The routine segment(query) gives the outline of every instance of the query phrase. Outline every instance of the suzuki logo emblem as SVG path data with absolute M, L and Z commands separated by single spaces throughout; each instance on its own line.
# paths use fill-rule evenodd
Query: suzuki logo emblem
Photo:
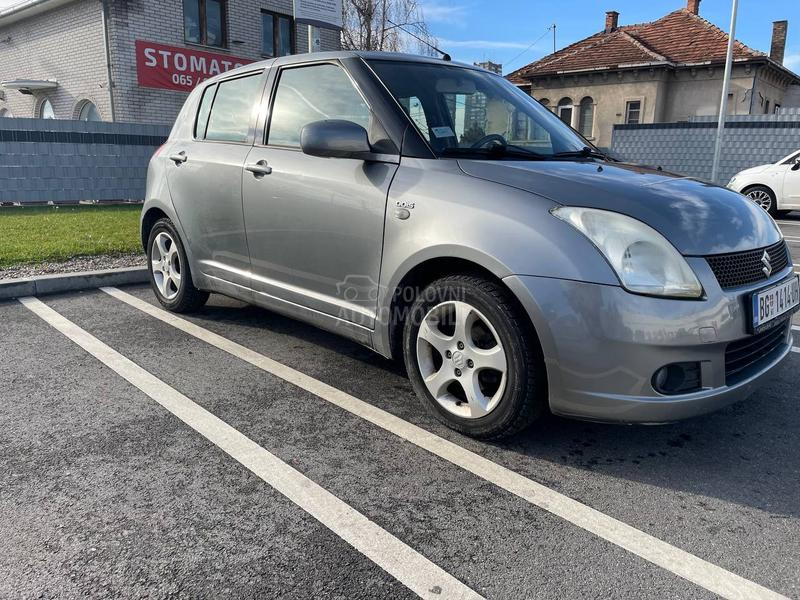
M 772 272 L 771 258 L 768 252 L 764 251 L 761 261 L 764 266 L 762 270 L 768 279 L 771 276 Z

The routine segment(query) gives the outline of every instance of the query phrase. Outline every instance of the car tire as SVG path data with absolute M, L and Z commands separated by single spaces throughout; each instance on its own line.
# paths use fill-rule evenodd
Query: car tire
M 745 195 L 751 200 L 760 206 L 770 214 L 774 218 L 778 216 L 779 212 L 777 209 L 777 201 L 774 192 L 769 188 L 765 186 L 757 185 L 746 190 Z
M 500 284 L 475 275 L 461 274 L 446 277 L 433 282 L 422 291 L 412 306 L 404 325 L 403 350 L 406 367 L 413 386 L 423 405 L 445 425 L 465 435 L 484 440 L 496 440 L 513 435 L 527 428 L 546 413 L 548 404 L 545 366 L 538 340 L 526 316 L 514 297 Z
M 210 294 L 195 287 L 184 247 L 179 235 L 171 220 L 163 217 L 155 223 L 148 237 L 147 252 L 150 280 L 154 293 L 163 307 L 171 312 L 182 313 L 194 311 L 202 307 L 208 300 Z

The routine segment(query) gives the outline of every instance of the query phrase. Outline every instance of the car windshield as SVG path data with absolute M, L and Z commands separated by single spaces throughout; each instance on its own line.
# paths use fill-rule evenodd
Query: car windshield
M 566 154 L 591 156 L 596 150 L 546 108 L 503 78 L 480 70 L 448 65 L 381 60 L 372 60 L 369 64 L 399 103 L 438 156 L 507 159 L 547 159 Z

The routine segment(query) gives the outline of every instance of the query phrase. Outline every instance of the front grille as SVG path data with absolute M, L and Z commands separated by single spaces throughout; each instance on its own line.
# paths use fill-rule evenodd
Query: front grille
M 769 363 L 785 343 L 788 328 L 792 320 L 786 322 L 765 332 L 739 340 L 728 345 L 725 355 L 726 363 L 726 385 L 733 385 L 743 380 L 760 369 L 762 365 Z
M 772 269 L 772 273 L 777 273 L 789 266 L 789 255 L 788 248 L 783 240 L 771 246 L 755 250 L 736 253 L 707 256 L 706 259 L 722 288 L 729 289 L 752 284 L 767 280 L 769 278 L 763 271 L 765 265 L 762 261 L 765 249 L 769 254 Z

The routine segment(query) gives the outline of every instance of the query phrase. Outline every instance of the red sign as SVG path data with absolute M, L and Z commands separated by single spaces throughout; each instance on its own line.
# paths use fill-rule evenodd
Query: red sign
M 219 53 L 213 53 L 180 47 L 169 46 L 141 40 L 136 40 L 135 45 L 138 82 L 140 86 L 146 87 L 184 91 L 190 91 L 204 80 L 237 67 L 253 62 L 252 60 Z

